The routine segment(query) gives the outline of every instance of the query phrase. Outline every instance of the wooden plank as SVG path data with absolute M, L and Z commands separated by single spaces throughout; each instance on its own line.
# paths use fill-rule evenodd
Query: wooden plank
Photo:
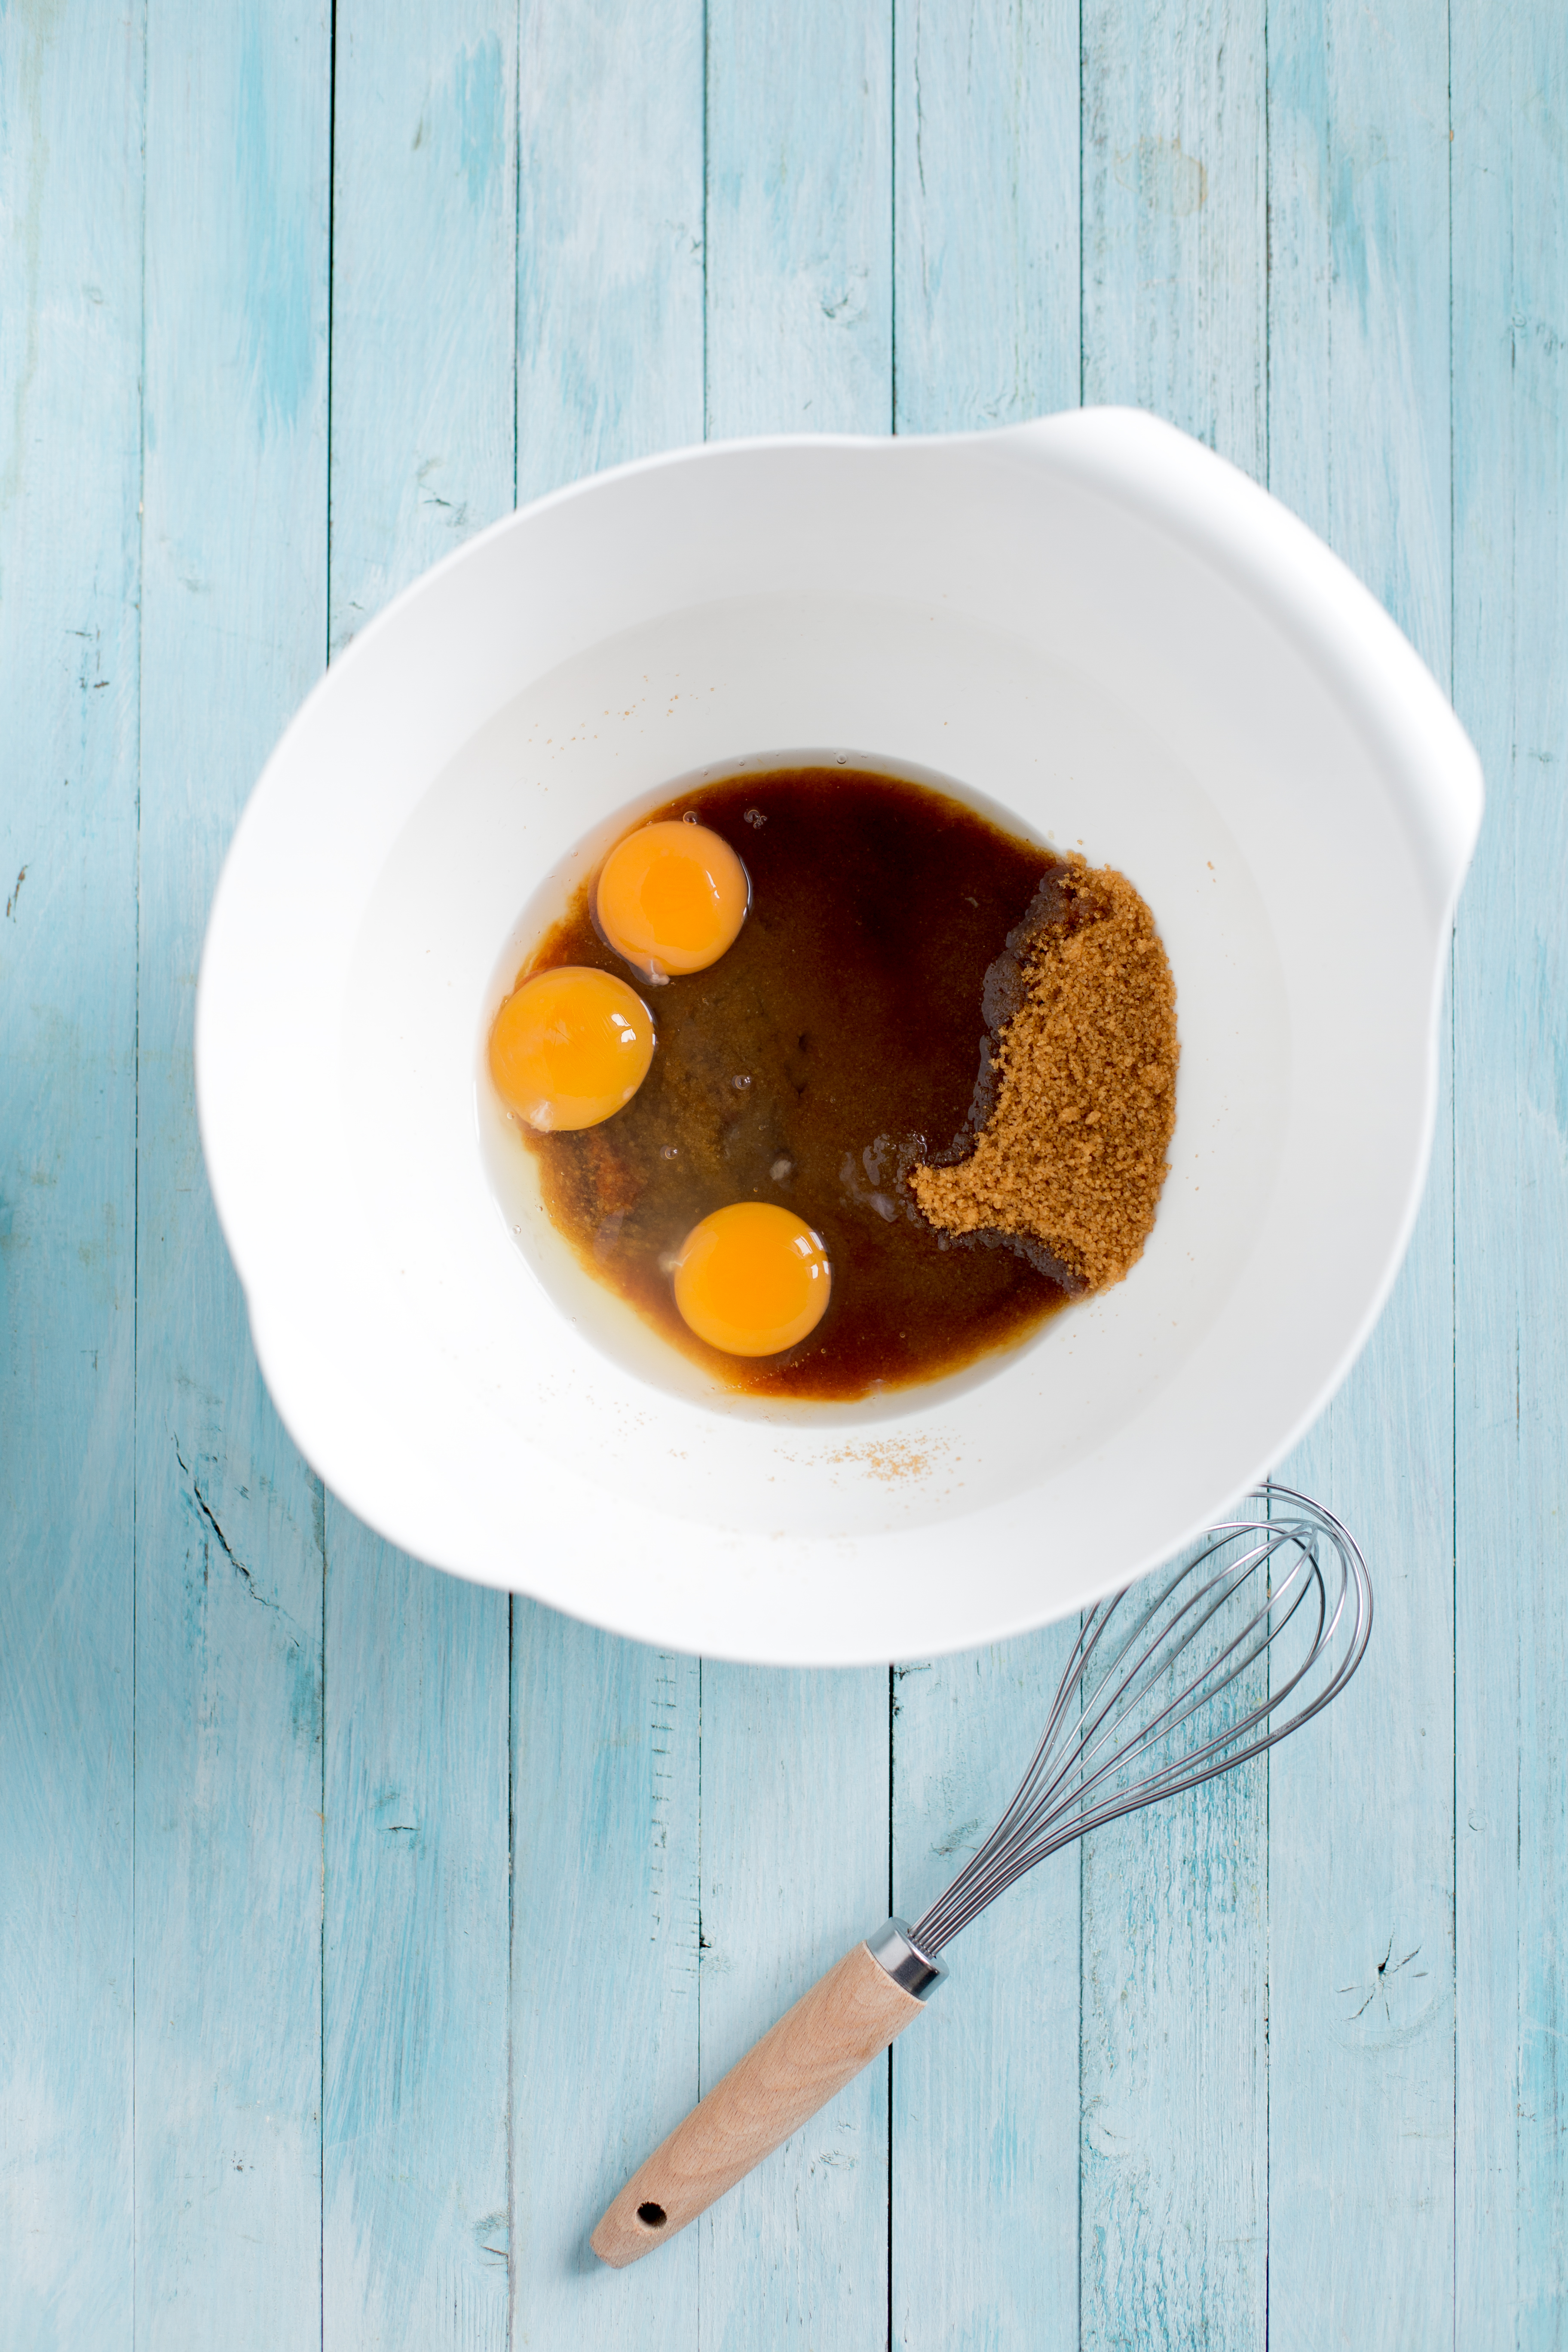
M 701 1682 L 699 1662 L 616 1641 L 521 1600 L 515 1604 L 513 1703 L 515 1831 L 513 1973 L 513 2345 L 550 2352 L 563 2345 L 679 2352 L 698 2343 L 699 2231 L 692 2229 L 624 2274 L 608 2269 L 588 2250 L 588 2236 L 613 2194 L 698 2097 L 699 1762 Z
M 697 2097 L 700 1672 L 697 1662 L 621 1643 L 521 1601 L 513 1612 L 514 1854 L 511 2210 L 514 2346 L 638 2346 L 668 2352 L 696 2343 L 699 2240 L 693 2231 L 621 2278 L 596 2262 L 586 2238 L 612 2194 Z M 702 437 L 702 9 L 699 0 L 649 13 L 625 0 L 550 0 L 525 12 L 520 80 L 517 407 L 518 494 L 530 498 L 601 466 Z
M 161 5 L 149 24 L 138 1238 L 136 1937 L 137 2335 L 163 2346 L 307 2344 L 320 2335 L 321 1496 L 261 1393 L 238 1292 L 206 1201 L 192 1101 L 191 1029 L 197 960 L 210 893 L 234 821 L 274 737 L 319 670 L 324 645 L 329 16 L 322 0 L 223 11 Z
M 964 1934 L 951 1954 L 952 1978 L 892 2055 L 891 2341 L 910 2347 L 1027 2343 L 1041 2352 L 1078 2343 L 1079 1863 L 1075 1853 L 1043 1870 Z M 895 21 L 895 286 L 897 429 L 972 430 L 1077 404 L 1079 380 L 1079 5 L 942 7 L 900 0 Z M 1061 1627 L 999 1649 L 897 1669 L 893 1685 L 893 1909 L 918 1917 L 997 1816 L 1038 1736 L 1073 1633 Z
M 1076 0 L 950 0 L 950 5 L 895 0 L 895 429 L 902 433 L 971 430 L 1018 421 L 1079 404 L 1079 8 Z
M 1082 1853 L 1082 2013 L 1081 2336 L 1086 2347 L 1140 2342 L 1237 2347 L 1262 2342 L 1267 2286 L 1268 2174 L 1267 1781 L 1255 1769 L 1100 1832 Z M 1087 0 L 1083 30 L 1084 397 L 1151 406 L 1258 478 L 1265 472 L 1266 238 L 1264 155 L 1264 10 L 1260 0 L 1162 5 L 1139 12 Z
M 1284 1474 L 1338 1510 L 1366 1545 L 1377 1603 L 1373 1645 L 1356 1685 L 1330 1717 L 1276 1757 L 1271 1777 L 1270 2344 L 1307 2347 L 1338 2340 L 1424 2348 L 1453 2336 L 1453 1240 L 1451 1121 L 1445 1099 L 1426 1209 L 1394 1297 L 1353 1378 Z M 1270 142 L 1273 235 L 1270 383 L 1270 485 L 1332 542 L 1392 610 L 1441 679 L 1449 667 L 1448 125 L 1446 18 L 1436 4 L 1374 15 L 1329 0 L 1277 0 L 1270 20 Z
M 325 2347 L 424 2347 L 433 2343 L 504 2352 L 508 2308 L 509 1608 L 506 1596 L 459 1582 L 392 1550 L 328 1498 L 326 1637 L 327 1754 L 322 2335 Z
M 1248 1768 L 1205 1790 L 1197 1790 L 1097 1834 L 1083 1850 L 1082 2023 L 1081 2331 L 1086 2347 L 1152 2342 L 1238 2347 L 1260 2342 L 1267 2283 L 1267 1788 L 1261 1769 Z
M 906 2034 L 892 2054 L 892 2344 L 918 2352 L 955 2345 L 1024 2345 L 1035 2352 L 1075 2352 L 1079 2343 L 1079 1864 L 1076 1850 L 1046 1863 L 964 1932 L 947 1955 L 952 1976 L 931 1994 L 929 2019 Z M 894 1913 L 913 1920 L 942 1892 L 1001 1814 L 1037 1740 L 1077 1630 L 1076 1622 L 983 1652 L 895 1669 L 893 1781 Z
M 1261 479 L 1266 452 L 1264 0 L 1158 0 L 1133 9 L 1120 0 L 1084 0 L 1082 21 L 1083 398 L 1151 407 Z
M 595 469 L 701 438 L 703 406 L 703 10 L 700 0 L 666 0 L 655 10 L 632 0 L 549 0 L 525 10 L 521 79 L 518 268 L 518 499 L 524 501 Z
M 0 1391 L 0 1782 L 6 1822 L 0 1849 L 0 2255 L 6 2336 L 19 2345 L 129 2342 L 132 2325 L 132 1767 L 136 760 L 142 293 L 142 23 L 132 15 L 105 39 L 100 11 L 80 5 L 0 16 L 0 1276 L 5 1354 Z
M 888 1675 L 883 1671 L 794 1673 L 706 1664 L 702 1678 L 700 2082 L 705 2093 L 848 1947 L 889 1916 Z M 888 2061 L 878 2060 L 694 2227 L 700 2241 L 700 2344 L 717 2347 L 739 2342 L 809 2346 L 816 2352 L 883 2346 L 888 2327 Z
M 417 0 L 340 0 L 336 11 L 332 284 L 331 643 L 334 654 L 404 585 L 513 504 L 517 13 L 510 0 L 458 0 L 434 12 Z
M 891 16 L 888 1 L 709 0 L 707 66 L 707 431 L 711 437 L 793 430 L 886 432 L 892 423 Z
M 1568 232 L 1560 129 L 1568 98 L 1568 18 L 1547 4 L 1502 13 L 1467 4 L 1453 14 L 1454 174 L 1455 698 L 1488 773 L 1489 812 L 1456 942 L 1457 1837 L 1456 2340 L 1540 2352 L 1563 2345 L 1568 2319 L 1568 1995 L 1561 1922 L 1568 1912 L 1568 1740 L 1561 1696 L 1568 1673 L 1562 1401 L 1568 1389 L 1568 1169 L 1563 1159 L 1563 1005 L 1568 997 L 1562 918 L 1568 715 L 1562 553 L 1568 520 Z
M 395 1554 L 327 1500 L 326 1918 L 324 2007 L 322 2334 L 331 2352 L 353 2347 L 503 2346 L 508 2327 L 509 1602 Z M 510 0 L 468 0 L 441 10 L 338 0 L 335 16 L 331 635 L 338 650 L 395 590 L 513 504 L 516 13 Z
M 0 103 L 5 109 L 8 294 L 0 412 L 7 750 L 0 964 L 13 982 L 5 1055 L 9 1276 L 4 1475 L 14 1533 L 0 1584 L 0 1783 L 23 1795 L 0 1850 L 0 2261 L 22 2341 L 129 2338 L 129 1586 L 135 398 L 140 272 L 138 21 L 68 9 L 0 18 Z M 294 1888 L 303 1772 L 282 1703 L 283 1655 L 203 1585 L 226 1566 L 197 1489 L 252 1578 L 302 1581 L 310 1495 L 239 1370 L 247 1359 L 210 1230 L 193 1220 L 188 1110 L 174 1082 L 183 1015 L 153 965 L 192 959 L 216 845 L 316 654 L 300 654 L 306 574 L 320 583 L 321 499 L 296 486 L 320 466 L 320 383 L 291 406 L 286 335 L 202 255 L 235 236 L 235 213 L 284 310 L 298 250 L 275 233 L 297 187 L 286 152 L 258 173 L 246 140 L 268 140 L 265 113 L 221 103 L 209 132 L 174 106 L 174 68 L 195 62 L 194 105 L 215 88 L 215 59 L 248 37 L 259 54 L 286 34 L 252 13 L 192 41 L 188 19 L 155 15 L 149 629 L 148 1214 L 160 1216 L 142 1304 L 152 1528 L 143 1555 L 142 2321 L 158 2340 L 282 2341 L 296 2316 L 284 2282 L 254 2295 L 259 2214 L 268 2263 L 291 2269 L 300 2139 L 268 2140 L 264 2168 L 217 2181 L 210 2152 L 227 2118 L 303 2095 L 287 2048 L 270 2076 L 257 2055 L 302 1939 L 279 1920 Z M 1562 531 L 1560 24 L 1546 6 L 1454 12 L 1458 575 L 1455 684 L 1482 745 L 1494 808 L 1458 950 L 1458 2342 L 1556 2343 L 1566 2289 L 1561 2049 L 1564 1765 L 1555 1687 L 1563 1658 L 1554 1401 L 1563 1391 L 1555 1307 L 1563 1185 L 1552 1008 L 1562 996 L 1542 878 L 1560 870 L 1557 542 Z M 1386 1883 L 1396 1906 L 1438 1906 L 1429 1811 L 1447 1766 L 1416 1553 L 1446 1541 L 1443 1495 L 1427 1465 L 1399 1531 L 1413 1451 L 1441 1454 L 1441 1402 L 1400 1365 L 1424 1347 L 1442 1374 L 1441 1321 L 1403 1290 L 1381 1367 L 1319 1441 L 1318 1469 L 1347 1511 L 1364 1513 L 1384 1612 L 1363 1685 L 1338 1726 L 1318 1727 L 1277 1859 L 1275 2263 L 1282 2280 L 1321 2284 L 1298 2326 L 1284 2287 L 1270 2326 L 1282 2342 L 1440 2337 L 1447 2325 L 1433 2032 L 1411 1973 L 1359 2023 L 1336 2005 L 1338 1948 L 1383 1956 L 1370 1915 Z M 1415 264 L 1416 333 L 1405 301 L 1411 259 L 1433 210 L 1430 58 L 1366 66 L 1372 20 L 1277 9 L 1273 35 L 1275 483 L 1343 545 L 1440 653 L 1446 577 L 1432 550 L 1443 467 L 1422 443 L 1447 394 L 1429 326 L 1430 253 Z M 584 1654 L 598 1643 L 555 1619 L 519 1668 L 536 1738 L 525 1777 L 560 1808 L 534 1848 L 540 1888 L 571 1890 L 569 1933 L 542 1903 L 519 1960 L 519 2084 L 543 2109 L 529 2145 L 518 2340 L 618 2339 L 629 2283 L 596 2282 L 547 2248 L 587 2225 L 600 2182 L 582 2188 L 562 2148 L 592 2144 L 607 2110 L 670 2119 L 696 2086 L 689 1943 L 639 1977 L 633 2008 L 597 1955 L 625 1920 L 651 1916 L 658 1660 L 605 1643 L 608 1664 Z M 519 392 L 524 478 L 531 488 L 660 440 L 691 438 L 694 291 L 685 194 L 665 215 L 652 192 L 693 172 L 694 147 L 641 97 L 673 45 L 608 7 L 530 11 L 539 161 L 523 200 L 552 230 L 524 241 L 524 260 L 556 239 Z M 1169 290 L 1141 281 L 1185 276 L 1194 307 L 1202 271 L 1159 210 L 1189 158 L 1131 150 L 1134 203 L 1106 248 L 1090 245 L 1085 297 L 1125 367 L 1091 377 L 1094 392 L 1139 390 L 1174 415 L 1222 419 L 1239 397 L 1170 326 Z M 438 1916 L 422 1881 L 375 1843 L 373 1808 L 353 1809 L 379 1701 L 410 1655 L 362 1622 L 343 1722 L 343 1985 L 376 1916 L 407 1895 L 399 1917 L 416 1939 Z M 900 423 L 963 422 L 1005 394 L 1020 297 L 978 300 L 973 361 L 950 313 L 908 336 L 901 260 Z M 979 2149 L 988 2118 L 989 2067 L 1016 2060 L 985 1996 L 984 2030 L 971 2041 L 982 1967 L 999 1978 L 1037 1952 L 999 1911 L 955 1951 L 956 1975 L 899 2067 L 959 2034 L 978 2068 L 953 2126 Z M 440 1733 L 440 1700 L 387 1699 L 418 1742 L 417 1776 L 447 1864 L 482 1851 L 452 1832 L 484 1810 Z M 971 198 L 940 243 L 927 233 L 920 264 L 950 297 L 956 278 L 1001 266 Z M 331 2065 L 346 2119 L 352 2063 L 371 2086 L 360 2109 L 369 2143 L 378 2071 L 411 2055 L 413 2011 L 393 1984 L 405 2041 L 345 2038 Z M 265 66 L 247 88 L 318 125 L 325 86 L 320 23 L 284 76 Z M 683 2342 L 695 2325 L 695 2284 L 663 2264 L 627 2334 Z M 918 1905 L 923 1851 L 909 1841 L 905 1801 L 935 1822 L 942 1753 L 933 1733 L 929 1795 L 900 1780 L 900 1904 Z M 352 1583 L 395 1582 L 400 1564 L 333 1529 L 334 1611 Z M 946 47 L 922 91 L 929 171 L 933 124 L 952 121 L 959 64 Z M 163 1492 L 169 1430 L 195 1422 L 215 1457 Z M 630 2080 L 574 2106 L 584 2049 L 609 2043 Z M 411 1576 L 393 1613 L 431 1644 L 423 1602 L 444 1590 Z M 174 234 L 195 228 L 195 290 L 176 296 L 167 257 Z M 1425 1227 L 1410 1281 L 1442 1286 L 1444 1234 Z M 363 2243 L 379 2256 L 403 2224 L 388 2182 Z M 405 561 L 390 538 L 366 558 L 376 596 Z M 662 2038 L 651 2093 L 620 2045 Z M 1369 1759 L 1390 1771 L 1391 1827 L 1371 1811 Z M 910 2200 L 912 2230 L 939 2242 L 934 2189 Z M 180 2021 L 160 2023 L 146 1995 L 163 1969 Z M 964 1762 L 967 1711 L 945 1717 L 953 1769 Z M 900 1754 L 926 1679 L 901 1684 Z M 452 2106 L 452 2146 L 492 2111 Z M 696 1668 L 679 1662 L 680 1724 L 689 1726 Z M 694 1786 L 668 1803 L 667 1828 L 691 1820 Z M 465 1632 L 441 1670 L 479 1668 Z M 644 109 L 639 140 L 619 136 L 617 110 Z M 964 17 L 915 19 L 935 46 Z M 970 166 L 1001 205 L 989 149 Z
M 707 426 L 713 436 L 794 429 L 886 432 L 891 420 L 891 15 L 886 6 L 782 5 L 782 0 L 708 0 Z M 704 2089 L 857 1938 L 881 1923 L 889 1902 L 889 1689 L 885 1672 L 789 1674 L 709 1664 L 703 1675 L 700 2058 Z M 879 2062 L 700 2222 L 701 2343 L 880 2347 L 888 2329 L 888 2072 Z

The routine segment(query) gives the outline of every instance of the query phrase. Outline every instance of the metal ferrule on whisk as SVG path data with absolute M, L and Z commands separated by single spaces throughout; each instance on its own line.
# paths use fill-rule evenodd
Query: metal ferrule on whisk
M 908 1922 L 892 1917 L 866 1939 L 866 1948 L 889 1978 L 914 1997 L 923 2002 L 948 1973 L 944 1964 L 921 1948 Z

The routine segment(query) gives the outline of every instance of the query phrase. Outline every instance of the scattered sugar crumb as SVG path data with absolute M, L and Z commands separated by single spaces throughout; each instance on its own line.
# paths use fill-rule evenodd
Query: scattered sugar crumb
M 886 1439 L 842 1448 L 826 1457 L 833 1465 L 858 1468 L 886 1483 L 894 1484 L 927 1476 L 938 1466 L 934 1457 L 941 1449 L 940 1442 L 906 1439 Z

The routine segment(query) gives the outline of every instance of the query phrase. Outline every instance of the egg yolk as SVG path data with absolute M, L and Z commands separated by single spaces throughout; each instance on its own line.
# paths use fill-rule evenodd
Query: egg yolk
M 498 1091 L 510 1109 L 540 1131 L 576 1130 L 596 1125 L 620 1110 L 637 1092 L 650 1066 L 656 1039 L 647 1008 L 626 983 L 612 973 L 587 967 L 564 966 L 540 972 L 523 982 L 500 1009 L 489 1040 L 489 1066 Z
M 711 1346 L 731 1355 L 754 1357 L 776 1354 L 796 1344 L 814 1329 L 827 1306 L 831 1282 L 829 1263 L 821 1239 L 795 1214 L 779 1206 L 760 1201 L 729 1204 L 708 1216 L 689 1233 L 678 1256 L 674 1273 L 675 1303 L 689 1327 Z
M 611 946 L 639 971 L 654 981 L 700 971 L 717 961 L 738 937 L 749 905 L 749 882 L 743 865 L 728 843 L 706 826 L 678 820 L 652 823 L 623 839 L 607 857 L 598 881 L 595 909 L 600 929 Z

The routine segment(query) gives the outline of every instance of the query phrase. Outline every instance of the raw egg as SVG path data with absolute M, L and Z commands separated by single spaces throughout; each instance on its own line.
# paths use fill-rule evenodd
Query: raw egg
M 831 1284 L 830 1265 L 821 1239 L 801 1219 L 779 1205 L 752 1200 L 722 1207 L 701 1221 L 686 1238 L 674 1268 L 674 1298 L 684 1321 L 700 1338 L 725 1353 L 750 1358 L 777 1354 L 797 1343 L 815 1328 L 827 1306 Z
M 641 973 L 655 981 L 703 970 L 723 955 L 740 932 L 749 905 L 749 881 L 740 858 L 721 835 L 696 823 L 676 820 L 653 823 L 625 837 L 608 856 L 598 880 L 595 905 L 598 924 L 608 943 Z
M 544 971 L 525 981 L 502 1004 L 490 1033 L 488 1063 L 498 1091 L 511 1110 L 541 1132 L 583 1129 L 609 1118 L 632 1099 L 648 1072 L 656 1038 L 647 1007 L 626 983 L 612 973 L 584 966 L 563 966 Z

